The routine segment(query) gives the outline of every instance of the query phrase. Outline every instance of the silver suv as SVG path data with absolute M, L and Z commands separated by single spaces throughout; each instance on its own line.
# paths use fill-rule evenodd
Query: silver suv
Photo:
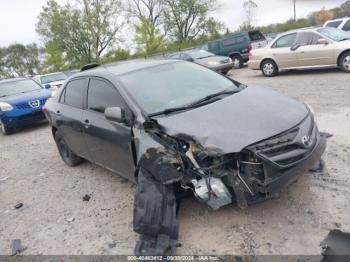
M 350 32 L 350 17 L 343 17 L 345 18 L 341 18 L 327 21 L 326 23 L 325 21 L 324 27 L 331 27 L 340 29 L 345 31 Z

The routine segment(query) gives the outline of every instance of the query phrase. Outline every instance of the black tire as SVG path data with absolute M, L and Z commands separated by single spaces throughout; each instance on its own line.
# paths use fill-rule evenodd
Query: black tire
M 57 130 L 55 134 L 54 133 L 54 138 L 60 155 L 62 159 L 68 166 L 73 167 L 78 165 L 83 162 L 83 159 L 80 157 L 74 154 L 70 149 L 67 144 L 64 140 L 60 133 Z
M 278 67 L 274 61 L 269 59 L 266 60 L 265 59 L 261 65 L 261 70 L 264 76 L 268 77 L 272 77 L 278 75 L 279 71 Z
M 233 55 L 230 57 L 232 60 L 233 68 L 236 69 L 242 68 L 244 64 L 244 62 L 243 58 L 239 55 Z
M 0 130 L 3 135 L 8 135 L 12 133 L 13 133 L 13 129 L 6 126 L 0 121 Z
M 340 67 L 343 72 L 350 73 L 350 51 L 346 52 L 341 56 L 341 57 L 339 61 Z

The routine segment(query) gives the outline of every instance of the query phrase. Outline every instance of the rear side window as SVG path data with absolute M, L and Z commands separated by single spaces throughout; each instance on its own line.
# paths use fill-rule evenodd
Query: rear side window
M 312 45 L 316 45 L 318 44 L 318 40 L 322 37 L 314 33 L 310 32 L 301 32 L 299 33 L 298 34 L 298 38 L 297 36 L 296 44 L 302 46 Z
M 240 44 L 244 42 L 244 37 L 242 36 L 238 37 L 236 37 L 223 40 L 222 43 L 223 46 L 228 46 L 238 44 Z
M 86 91 L 87 85 L 87 79 L 77 79 L 71 81 L 67 84 L 63 93 L 60 101 L 65 104 L 74 107 L 79 108 L 83 108 L 83 101 L 84 95 Z
M 342 29 L 342 30 L 346 31 L 350 31 L 350 18 L 345 24 Z
M 88 109 L 96 112 L 103 113 L 104 113 L 106 108 L 111 107 L 122 107 L 122 99 L 118 92 L 117 91 L 112 85 L 105 81 L 97 79 L 91 79 L 89 84 L 88 95 Z
M 292 47 L 295 41 L 296 37 L 296 33 L 292 34 L 291 34 L 280 37 L 273 45 L 272 48 L 281 48 Z
M 266 40 L 263 34 L 259 31 L 251 31 L 253 32 L 249 32 L 249 36 L 251 41 L 261 41 Z
M 330 22 L 326 24 L 326 28 L 327 27 L 339 28 L 337 27 L 342 23 L 341 19 L 340 21 L 336 21 Z

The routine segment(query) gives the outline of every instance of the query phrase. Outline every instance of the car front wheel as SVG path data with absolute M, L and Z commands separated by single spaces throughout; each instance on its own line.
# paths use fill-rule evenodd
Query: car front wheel
M 347 53 L 343 54 L 340 60 L 340 64 L 341 70 L 347 73 L 350 73 L 350 52 L 345 52 Z
M 277 75 L 278 73 L 278 68 L 275 62 L 271 60 L 266 60 L 262 63 L 261 68 L 261 70 L 264 75 L 264 76 L 268 77 L 272 77 Z
M 61 134 L 57 131 L 54 136 L 55 141 L 60 155 L 62 159 L 68 166 L 72 167 L 80 164 L 83 160 L 83 159 L 78 156 L 71 151 L 67 144 L 64 140 Z

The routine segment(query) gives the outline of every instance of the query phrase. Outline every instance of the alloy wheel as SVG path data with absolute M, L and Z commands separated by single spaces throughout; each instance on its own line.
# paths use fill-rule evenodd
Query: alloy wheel
M 350 71 L 350 55 L 349 55 L 345 57 L 344 56 L 343 62 L 343 66 L 345 70 Z
M 233 64 L 234 68 L 239 68 L 240 66 L 240 60 L 238 58 L 234 58 L 233 60 Z
M 265 63 L 263 67 L 263 71 L 265 74 L 269 76 L 273 74 L 274 70 L 274 65 L 271 63 Z

